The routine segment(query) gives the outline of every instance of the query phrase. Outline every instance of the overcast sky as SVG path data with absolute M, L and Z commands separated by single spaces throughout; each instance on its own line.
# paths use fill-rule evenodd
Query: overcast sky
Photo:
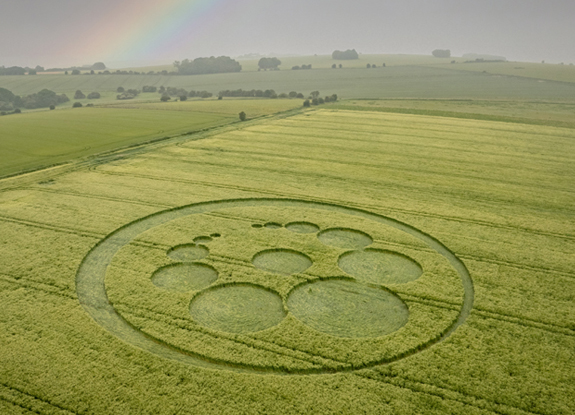
M 354 48 L 361 53 L 387 53 L 428 54 L 435 48 L 450 49 L 455 57 L 469 52 L 502 55 L 511 60 L 526 61 L 575 62 L 575 0 L 281 0 L 0 0 L 0 65 L 58 66 L 79 65 L 101 61 L 111 64 L 139 64 L 163 62 L 213 55 L 237 56 L 248 53 L 309 54 L 329 54 L 335 49 Z M 186 7 L 191 11 L 189 15 L 182 12 Z

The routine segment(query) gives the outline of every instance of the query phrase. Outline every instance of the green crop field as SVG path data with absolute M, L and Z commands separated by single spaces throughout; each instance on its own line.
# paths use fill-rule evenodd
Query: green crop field
M 83 144 L 70 147 L 76 130 L 105 148 L 112 140 L 126 144 L 165 132 L 173 138 L 0 180 L 0 413 L 83 414 L 117 413 L 288 414 L 314 413 L 567 415 L 575 412 L 575 169 L 575 133 L 570 116 L 573 87 L 518 78 L 501 78 L 462 72 L 447 82 L 448 69 L 399 67 L 393 76 L 364 71 L 353 88 L 327 70 L 285 74 L 270 72 L 241 74 L 244 89 L 281 82 L 289 90 L 335 92 L 352 96 L 437 98 L 470 95 L 492 101 L 355 100 L 233 123 L 239 105 L 250 105 L 254 117 L 291 109 L 296 101 L 233 100 L 167 103 L 125 102 L 104 107 L 23 114 L 0 118 L 0 131 L 16 137 L 30 122 L 56 144 L 81 153 Z M 174 83 L 205 79 L 235 82 L 232 75 L 171 78 Z M 36 149 L 41 141 L 37 133 L 13 142 Z M 414 83 L 422 72 L 431 76 L 406 94 L 408 74 Z M 206 126 L 214 127 L 188 136 L 178 134 Z M 522 102 L 505 102 L 503 98 L 525 98 Z M 366 86 L 380 79 L 376 92 Z M 17 88 L 37 88 L 24 82 Z

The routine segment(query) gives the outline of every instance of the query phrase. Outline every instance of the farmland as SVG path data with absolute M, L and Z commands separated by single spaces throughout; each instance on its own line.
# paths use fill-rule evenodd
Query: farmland
M 111 121 L 89 139 L 110 150 L 112 140 L 123 145 L 166 134 L 173 138 L 0 181 L 0 281 L 3 310 L 0 314 L 0 410 L 9 413 L 220 413 L 569 414 L 574 412 L 575 288 L 575 184 L 571 86 L 470 73 L 449 76 L 451 69 L 402 67 L 383 74 L 367 70 L 354 81 L 341 78 L 346 71 L 270 72 L 211 76 L 157 78 L 157 82 L 197 89 L 273 88 L 279 91 L 319 89 L 352 97 L 389 99 L 344 101 L 332 105 L 268 115 L 293 108 L 294 101 L 231 100 L 160 103 L 132 102 L 82 109 L 32 113 L 0 118 L 13 134 L 25 130 L 21 120 L 39 117 L 52 140 L 67 134 L 57 125 L 96 122 L 97 110 Z M 97 77 L 103 89 L 149 82 L 142 77 Z M 263 117 L 236 124 L 238 102 Z M 25 77 L 21 83 L 9 80 L 18 92 L 39 88 Z M 69 79 L 54 74 L 54 80 L 74 91 Z M 209 130 L 187 136 L 180 133 L 209 126 Z M 436 100 L 471 96 L 474 101 Z

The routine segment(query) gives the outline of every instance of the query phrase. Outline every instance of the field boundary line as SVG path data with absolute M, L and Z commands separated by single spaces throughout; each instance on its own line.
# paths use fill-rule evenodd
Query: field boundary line
M 554 324 L 540 321 L 525 317 L 520 317 L 504 314 L 502 313 L 474 307 L 471 313 L 478 315 L 483 318 L 495 319 L 509 323 L 531 328 L 533 328 L 567 336 L 575 336 L 575 330 L 568 327 L 559 326 Z
M 9 283 L 23 287 L 29 288 L 37 291 L 41 291 L 48 294 L 51 294 L 73 300 L 77 300 L 77 296 L 75 294 L 71 294 L 65 293 L 68 289 L 64 287 L 60 287 L 53 285 L 47 284 L 33 280 L 23 277 L 18 278 L 8 274 L 0 273 L 0 280 Z
M 131 199 L 123 199 L 115 197 L 106 196 L 67 191 L 61 191 L 56 189 L 52 189 L 33 187 L 22 187 L 21 189 L 29 190 L 54 194 L 71 196 L 76 197 L 97 199 L 115 202 L 146 206 L 150 207 L 166 209 L 167 208 L 173 208 L 173 205 L 160 204 L 156 203 L 156 204 L 145 202 L 138 201 Z
M 4 216 L 0 215 L 0 221 L 4 221 L 37 228 L 59 232 L 77 235 L 78 236 L 101 239 L 105 237 L 105 234 L 98 234 L 94 232 L 74 230 L 69 228 L 61 227 L 56 226 L 27 220 L 9 217 Z
M 59 413 L 78 415 L 78 413 L 45 399 L 33 394 L 24 391 L 20 388 L 10 386 L 4 382 L 0 382 L 0 398 L 22 408 L 41 415 L 46 413 L 41 408 L 35 409 L 33 403 L 36 403 L 40 405 L 48 405 Z M 17 402 L 18 396 L 14 396 L 11 400 L 1 393 L 2 388 L 12 391 L 14 395 L 20 395 L 19 397 L 24 401 L 29 400 L 27 401 L 33 400 L 30 402 Z
M 520 269 L 538 272 L 545 273 L 551 273 L 560 275 L 569 278 L 575 278 L 575 274 L 570 273 L 563 271 L 540 267 L 535 267 L 523 264 L 516 263 L 500 260 L 461 254 L 459 257 L 463 259 L 500 265 Z
M 495 402 L 485 398 L 443 387 L 427 383 L 412 380 L 408 378 L 399 376 L 392 377 L 379 372 L 375 369 L 366 369 L 354 372 L 356 376 L 366 379 L 418 392 L 451 400 L 480 409 L 490 411 L 502 415 L 515 414 L 519 413 L 537 415 L 551 415 L 540 412 L 533 412 L 511 405 Z M 374 373 L 378 378 L 373 377 Z M 381 379 L 383 376 L 386 380 Z

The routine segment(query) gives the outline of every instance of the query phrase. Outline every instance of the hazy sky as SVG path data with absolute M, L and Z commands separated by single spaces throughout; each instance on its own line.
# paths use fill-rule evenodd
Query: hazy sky
M 428 54 L 435 48 L 450 49 L 455 57 L 469 52 L 502 55 L 511 60 L 541 61 L 575 63 L 575 0 L 289 0 L 0 0 L 0 65 L 59 66 L 84 64 L 103 61 L 109 65 L 140 64 L 151 62 L 167 62 L 200 56 L 221 55 L 235 56 L 247 53 L 310 54 L 329 54 L 335 49 L 354 48 L 363 53 L 389 53 Z

